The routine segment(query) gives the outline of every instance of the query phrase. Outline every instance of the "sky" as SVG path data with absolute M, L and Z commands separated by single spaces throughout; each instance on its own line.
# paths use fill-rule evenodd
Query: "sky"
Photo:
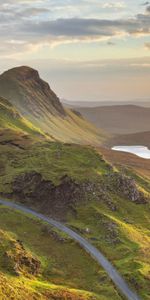
M 150 1 L 134 0 L 112 1 L 90 0 L 6 0 L 0 0 L 0 73 L 7 69 L 17 66 L 24 65 L 28 65 L 37 69 L 42 77 L 49 82 L 50 85 L 60 98 L 77 101 L 117 101 L 150 99 Z

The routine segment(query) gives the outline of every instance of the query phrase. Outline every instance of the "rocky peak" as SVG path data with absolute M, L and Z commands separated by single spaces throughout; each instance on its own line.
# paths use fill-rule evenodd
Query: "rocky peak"
M 1 76 L 6 78 L 9 77 L 14 76 L 16 79 L 21 80 L 35 79 L 39 79 L 39 75 L 38 71 L 30 67 L 26 66 L 19 66 L 21 67 L 16 67 L 4 72 Z
M 0 96 L 7 98 L 12 104 L 16 106 L 19 111 L 23 114 L 27 114 L 29 113 L 36 114 L 36 117 L 42 117 L 48 113 L 54 115 L 65 116 L 66 114 L 64 109 L 57 96 L 51 89 L 48 83 L 41 79 L 37 70 L 27 66 L 22 66 L 13 68 L 3 73 L 0 77 Z

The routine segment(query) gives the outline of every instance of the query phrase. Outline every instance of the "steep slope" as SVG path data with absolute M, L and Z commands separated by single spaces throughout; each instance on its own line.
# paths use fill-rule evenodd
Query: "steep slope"
M 25 66 L 12 69 L 3 73 L 0 77 L 0 95 L 8 99 L 18 110 L 18 111 L 37 127 L 39 128 L 51 137 L 51 138 L 65 142 L 70 142 L 90 144 L 100 144 L 105 138 L 105 134 L 101 132 L 92 125 L 85 120 L 80 116 L 70 110 L 65 110 L 60 102 L 58 98 L 55 94 L 50 88 L 48 84 L 40 78 L 38 72 L 31 68 Z
M 76 108 L 80 113 L 96 126 L 112 134 L 126 134 L 138 132 L 142 132 L 150 130 L 150 108 L 141 107 L 133 105 L 118 105 L 114 106 L 93 107 L 82 107 Z
M 27 121 L 27 119 L 21 116 L 14 106 L 10 103 L 7 99 L 0 97 L 0 129 L 8 129 L 20 132 L 29 133 L 27 134 L 35 135 L 42 134 L 42 132 L 37 128 L 29 121 Z

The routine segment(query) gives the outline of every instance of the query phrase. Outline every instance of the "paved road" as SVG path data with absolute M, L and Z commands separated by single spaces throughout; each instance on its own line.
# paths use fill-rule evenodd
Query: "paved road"
M 50 218 L 43 215 L 32 210 L 21 205 L 16 204 L 12 202 L 7 201 L 0 199 L 0 204 L 2 204 L 6 206 L 22 212 L 30 214 L 44 221 L 62 231 L 68 235 L 77 242 L 81 245 L 81 247 L 85 249 L 99 264 L 99 265 L 103 267 L 107 273 L 114 283 L 117 288 L 121 293 L 123 295 L 129 300 L 140 300 L 141 298 L 134 292 L 133 292 L 125 281 L 119 274 L 117 271 L 102 253 L 92 245 L 91 245 L 89 241 L 82 237 L 78 234 L 63 224 Z

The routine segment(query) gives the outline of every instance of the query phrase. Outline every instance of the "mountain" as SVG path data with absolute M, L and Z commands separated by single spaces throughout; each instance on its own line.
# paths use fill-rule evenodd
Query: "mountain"
M 99 145 L 105 138 L 105 134 L 101 131 L 97 129 L 82 117 L 73 110 L 64 109 L 58 98 L 47 83 L 40 78 L 37 71 L 29 67 L 24 66 L 20 67 L 14 68 L 3 73 L 0 77 L 0 95 L 5 98 L 16 107 L 17 110 L 29 121 L 36 127 L 47 134 L 51 139 L 55 140 L 59 140 L 65 142 L 70 142 L 88 144 L 92 144 Z
M 80 107 L 76 108 L 81 114 L 96 126 L 112 134 L 125 134 L 138 132 L 149 131 L 150 129 L 150 108 L 141 107 L 133 105 L 121 105 L 119 106 L 109 106 L 89 108 L 87 107 L 82 108 Z
M 93 107 L 112 106 L 129 105 L 134 105 L 142 107 L 150 107 L 150 99 L 148 98 L 144 99 L 136 99 L 128 101 L 129 100 L 123 101 L 111 101 L 106 100 L 104 101 L 70 101 L 65 99 L 61 99 L 61 102 L 67 107 L 75 108 L 75 109 L 79 107 L 84 107 L 88 108 Z

